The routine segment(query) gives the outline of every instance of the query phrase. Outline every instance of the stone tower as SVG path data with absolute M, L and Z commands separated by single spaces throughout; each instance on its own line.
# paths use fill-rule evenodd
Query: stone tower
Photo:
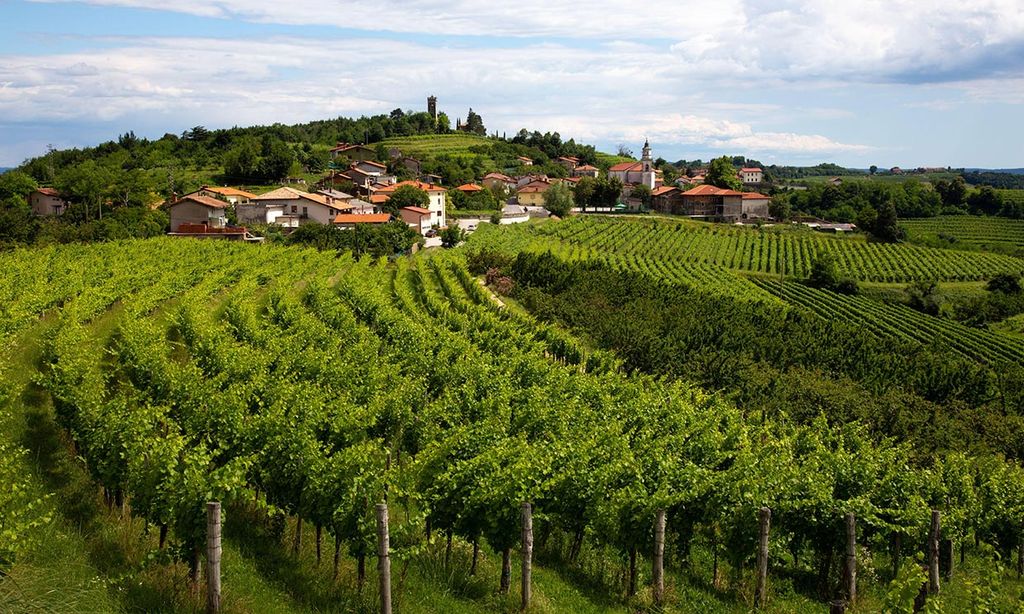
M 436 96 L 429 96 L 427 99 L 427 111 L 432 117 L 436 124 L 438 119 L 437 106 L 437 100 Z

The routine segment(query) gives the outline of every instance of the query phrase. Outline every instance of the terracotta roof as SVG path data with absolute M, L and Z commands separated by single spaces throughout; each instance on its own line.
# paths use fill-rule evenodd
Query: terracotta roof
M 624 162 L 610 167 L 609 172 L 625 172 L 642 169 L 642 162 Z
M 55 189 L 46 187 L 42 187 L 35 190 L 35 192 L 41 193 L 47 196 L 60 197 L 60 193 Z
M 391 215 L 386 213 L 380 214 L 341 214 L 334 217 L 333 224 L 366 223 L 372 224 L 379 223 L 386 223 L 391 219 Z
M 740 172 L 763 172 L 761 168 L 755 167 L 747 167 L 740 169 Z
M 551 187 L 550 183 L 542 181 L 535 181 L 522 187 L 518 191 L 518 193 L 533 193 L 546 191 Z
M 204 186 L 200 189 L 223 195 L 224 196 L 241 196 L 247 198 L 254 198 L 256 195 L 245 191 L 230 187 L 208 186 Z
M 291 187 L 284 186 L 268 192 L 251 198 L 250 200 L 290 200 L 303 199 L 327 206 L 335 206 L 332 204 L 328 204 L 326 195 L 305 192 Z
M 493 172 L 484 176 L 483 180 L 490 179 L 499 179 L 503 181 L 510 182 L 514 182 L 514 179 L 508 176 L 501 173 Z
M 743 193 L 742 197 L 744 200 L 753 199 L 762 199 L 767 200 L 771 197 L 758 193 Z
M 652 191 L 652 196 L 658 196 L 668 192 L 677 190 L 679 189 L 672 186 L 662 186 Z
M 574 170 L 579 171 L 594 171 L 599 170 L 598 168 L 588 164 L 580 166 L 579 166 Z
M 371 204 L 380 204 L 385 202 L 389 200 L 390 196 L 386 194 L 374 194 L 369 197 Z
M 386 165 L 374 161 L 368 160 L 361 161 L 355 162 L 354 161 L 353 166 L 365 164 L 381 168 L 382 169 L 387 169 Z
M 379 190 L 382 193 L 389 193 L 394 191 L 398 188 L 404 186 L 412 186 L 428 192 L 446 192 L 445 188 L 433 184 L 416 181 L 404 181 Z
M 430 215 L 432 211 L 421 207 L 409 206 L 407 207 L 403 207 L 402 210 L 409 211 L 421 215 Z
M 456 190 L 463 192 L 478 192 L 483 190 L 484 188 L 474 183 L 468 183 L 457 187 Z
M 338 152 L 351 150 L 356 149 L 363 149 L 369 151 L 373 151 L 372 149 L 364 145 L 349 144 L 347 145 L 339 145 L 335 147 L 330 150 L 332 152 Z
M 683 193 L 684 196 L 743 196 L 744 193 L 732 190 L 722 189 L 709 184 L 704 184 L 693 188 Z
M 212 197 L 197 195 L 187 195 L 175 201 L 168 206 L 172 207 L 175 206 L 186 201 L 191 201 L 210 208 L 222 209 L 227 207 L 228 203 Z

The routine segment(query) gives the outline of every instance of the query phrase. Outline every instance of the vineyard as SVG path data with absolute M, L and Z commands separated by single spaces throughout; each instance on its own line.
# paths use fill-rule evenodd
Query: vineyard
M 910 245 L 874 243 L 783 229 L 752 229 L 659 220 L 622 220 L 579 216 L 556 225 L 522 225 L 506 233 L 502 240 L 527 242 L 536 236 L 548 245 L 565 243 L 608 255 L 631 255 L 720 267 L 744 272 L 806 277 L 818 252 L 827 252 L 833 256 L 840 273 L 864 281 L 893 283 L 924 279 L 947 281 L 975 281 L 989 279 L 999 272 L 1024 272 L 1024 261 L 1006 256 L 983 253 L 969 253 Z M 518 233 L 525 237 L 507 237 Z
M 446 155 L 458 157 L 475 155 L 468 150 L 471 146 L 488 145 L 493 142 L 484 137 L 466 133 L 456 133 L 458 134 L 426 135 L 387 138 L 380 143 L 387 149 L 394 147 L 400 149 L 403 155 L 422 158 Z
M 804 609 L 835 594 L 832 550 L 845 543 L 844 514 L 855 512 L 863 547 L 894 564 L 925 542 L 933 506 L 942 509 L 945 535 L 962 549 L 970 536 L 1008 551 L 1018 545 L 1024 525 L 1024 472 L 1014 463 L 953 455 L 919 466 L 904 446 L 874 441 L 859 428 L 746 422 L 740 409 L 684 383 L 624 373 L 617 358 L 495 300 L 456 253 L 381 263 L 293 249 L 164 240 L 15 252 L 0 256 L 4 268 L 42 276 L 74 266 L 86 281 L 55 273 L 41 279 L 4 279 L 9 339 L 38 331 L 41 369 L 34 379 L 53 400 L 53 418 L 69 435 L 90 476 L 114 505 L 159 530 L 159 548 L 174 546 L 197 585 L 206 526 L 205 501 L 219 500 L 252 523 L 287 521 L 294 552 L 308 551 L 313 526 L 318 562 L 324 533 L 336 576 L 350 574 L 359 593 L 335 592 L 337 611 L 372 610 L 376 596 L 364 562 L 374 556 L 374 503 L 390 503 L 395 564 L 421 567 L 438 545 L 445 550 L 443 567 L 484 575 L 496 586 L 451 608 L 512 609 L 511 564 L 519 551 L 521 503 L 532 502 L 542 561 L 576 570 L 571 575 L 590 588 L 607 610 L 652 602 L 650 566 L 655 517 L 667 512 L 667 608 L 693 611 L 688 595 L 708 581 L 726 591 L 742 610 L 751 601 L 759 508 L 771 508 L 772 573 L 781 583 L 800 575 L 808 556 L 820 564 L 816 598 L 789 596 L 788 608 Z M 18 530 L 32 535 L 47 523 L 39 500 L 0 502 L 23 511 Z M 561 612 L 582 607 L 562 594 L 541 592 L 538 608 Z M 398 609 L 416 609 L 397 584 Z M 436 580 L 439 591 L 452 591 L 448 571 Z M 906 543 L 906 551 L 890 549 L 892 539 Z
M 940 216 L 942 217 L 901 220 L 900 225 L 906 228 L 911 239 L 945 237 L 980 246 L 1007 245 L 1017 247 L 1024 247 L 1024 221 L 1004 218 L 984 216 Z M 1024 191 L 1018 191 L 1023 195 Z

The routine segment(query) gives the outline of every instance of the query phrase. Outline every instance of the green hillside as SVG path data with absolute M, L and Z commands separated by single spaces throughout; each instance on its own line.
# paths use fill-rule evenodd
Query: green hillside
M 465 133 L 457 133 L 453 134 L 421 135 L 385 138 L 381 143 L 385 148 L 397 147 L 405 155 L 420 158 L 432 157 L 441 155 L 456 156 L 468 156 L 477 155 L 470 151 L 471 147 L 487 146 L 495 143 L 493 139 Z

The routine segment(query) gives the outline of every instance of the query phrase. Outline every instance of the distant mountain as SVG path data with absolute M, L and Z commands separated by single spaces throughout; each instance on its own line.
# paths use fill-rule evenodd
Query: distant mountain
M 968 172 L 991 173 L 999 173 L 1019 175 L 1024 175 L 1024 168 L 1002 169 L 995 169 L 973 168 L 967 168 L 963 170 Z
M 0 174 L 2 174 L 10 170 L 12 170 L 12 168 L 8 167 L 0 167 Z

